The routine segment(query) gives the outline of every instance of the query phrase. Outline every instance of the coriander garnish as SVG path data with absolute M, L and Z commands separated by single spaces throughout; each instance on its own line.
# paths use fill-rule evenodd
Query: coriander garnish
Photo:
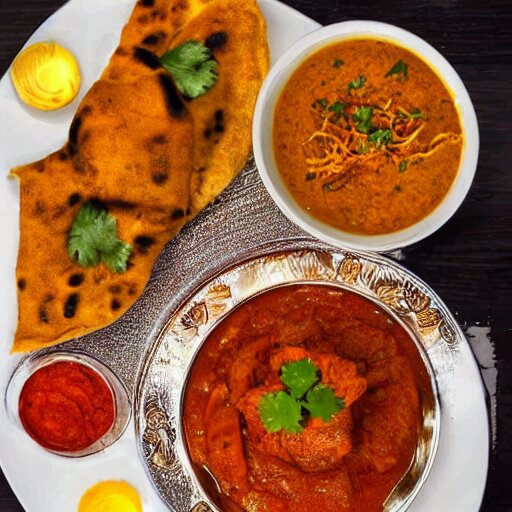
M 356 129 L 361 133 L 365 133 L 366 134 L 370 132 L 371 127 L 371 123 L 373 111 L 373 107 L 369 106 L 364 107 L 359 107 L 353 115 L 353 120 L 355 124 Z
M 214 86 L 218 78 L 218 67 L 217 63 L 211 56 L 211 50 L 204 45 L 196 41 L 191 40 L 184 43 L 176 48 L 165 53 L 160 59 L 161 65 L 172 75 L 177 88 L 184 95 L 189 98 L 195 98 L 205 94 L 208 90 Z
M 321 418 L 325 421 L 329 421 L 333 415 L 345 407 L 344 401 L 336 396 L 331 388 L 320 382 L 319 369 L 309 358 L 282 365 L 280 380 L 287 387 L 286 391 L 279 391 L 275 393 L 268 393 L 262 396 L 259 405 L 259 412 L 260 418 L 267 431 L 272 433 L 282 430 L 294 433 L 300 433 L 303 429 L 303 424 L 308 415 L 313 418 Z
M 102 260 L 113 272 L 125 272 L 127 268 L 127 262 L 132 250 L 131 245 L 117 238 L 117 220 L 104 209 L 97 208 L 90 204 L 84 204 L 76 215 L 69 233 L 68 246 L 68 254 L 72 260 L 76 260 L 79 265 L 85 267 L 97 266 Z
M 368 140 L 369 142 L 374 143 L 377 148 L 379 148 L 383 145 L 388 144 L 392 138 L 390 129 L 378 129 L 369 135 Z
M 359 77 L 352 81 L 348 83 L 348 88 L 349 90 L 362 88 L 365 83 L 366 83 L 366 77 L 362 75 L 359 76 Z
M 385 76 L 388 77 L 395 74 L 402 75 L 406 80 L 408 77 L 408 66 L 404 61 L 400 59 L 395 64 L 386 74 Z

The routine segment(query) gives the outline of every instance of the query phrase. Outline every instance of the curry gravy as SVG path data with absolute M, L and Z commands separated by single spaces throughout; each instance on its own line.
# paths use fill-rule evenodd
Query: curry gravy
M 372 39 L 352 39 L 326 46 L 308 58 L 296 71 L 285 86 L 277 103 L 274 120 L 273 143 L 277 166 L 284 182 L 299 205 L 313 216 L 327 224 L 346 231 L 369 235 L 389 233 L 408 227 L 424 218 L 438 206 L 449 190 L 459 168 L 463 139 L 459 115 L 450 92 L 430 66 L 406 49 L 382 40 Z
M 281 512 L 292 511 L 352 512 L 380 512 L 387 496 L 409 467 L 416 449 L 421 421 L 421 396 L 430 390 L 430 383 L 419 353 L 406 331 L 375 304 L 355 294 L 329 286 L 307 285 L 292 285 L 264 293 L 239 306 L 206 339 L 192 366 L 184 395 L 183 424 L 189 455 L 206 488 L 212 488 L 212 474 L 222 491 L 217 501 L 222 511 Z M 280 378 L 273 364 L 277 355 L 296 353 L 309 354 L 310 360 L 333 369 L 355 364 L 358 379 L 367 382 L 364 393 L 325 423 L 309 419 L 302 433 L 266 433 L 258 413 L 258 404 L 250 401 L 275 388 Z M 322 369 L 322 380 L 328 379 L 330 370 Z M 340 382 L 347 382 L 344 370 Z

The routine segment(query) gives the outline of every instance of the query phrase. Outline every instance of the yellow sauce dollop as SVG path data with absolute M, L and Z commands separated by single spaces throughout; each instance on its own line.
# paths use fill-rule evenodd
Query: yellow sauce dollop
M 142 512 L 142 504 L 140 496 L 135 488 L 126 482 L 122 481 L 104 481 L 95 485 L 86 491 L 79 502 L 78 512 Z
M 14 61 L 11 70 L 11 77 L 15 88 L 21 100 L 33 107 L 44 110 L 54 110 L 65 106 L 75 98 L 80 88 L 81 76 L 79 66 L 74 56 L 65 48 L 55 42 L 51 41 L 33 44 L 21 52 Z

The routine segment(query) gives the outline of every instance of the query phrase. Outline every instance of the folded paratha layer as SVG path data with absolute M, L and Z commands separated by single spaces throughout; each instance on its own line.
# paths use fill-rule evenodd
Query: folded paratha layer
M 40 161 L 14 169 L 11 173 L 20 179 L 20 239 L 17 268 L 19 320 L 13 347 L 14 352 L 34 350 L 75 338 L 106 326 L 120 317 L 141 295 L 157 258 L 165 245 L 182 227 L 223 190 L 242 167 L 250 152 L 252 113 L 257 93 L 269 65 L 264 19 L 254 0 L 139 0 L 122 34 L 119 46 L 101 77 L 83 99 L 71 124 L 68 141 L 65 147 Z M 133 245 L 126 273 L 115 273 L 102 264 L 86 269 L 70 259 L 67 250 L 69 229 L 79 209 L 88 202 L 106 209 L 118 220 L 118 238 Z M 203 96 L 192 101 L 184 101 L 177 92 L 171 77 L 158 63 L 158 57 L 168 49 L 192 39 L 202 42 L 211 48 L 218 63 L 219 77 L 217 84 Z

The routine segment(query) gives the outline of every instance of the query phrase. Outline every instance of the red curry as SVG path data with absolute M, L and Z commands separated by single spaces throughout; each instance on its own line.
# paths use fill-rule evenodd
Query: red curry
M 32 374 L 23 386 L 19 401 L 19 414 L 21 422 L 30 436 L 42 446 L 54 451 L 67 452 L 77 452 L 91 445 L 107 433 L 114 423 L 115 415 L 115 407 L 113 394 L 106 382 L 97 372 L 87 366 L 76 362 L 60 361 L 41 368 Z
M 373 303 L 355 294 L 334 287 L 315 285 L 295 285 L 272 290 L 256 297 L 236 309 L 207 338 L 192 367 L 185 394 L 183 423 L 189 455 L 205 487 L 214 488 L 209 475 L 213 475 L 222 492 L 215 498 L 223 511 L 280 512 L 289 510 L 335 512 L 369 512 L 382 510 L 385 499 L 409 467 L 416 447 L 421 420 L 421 394 L 430 387 L 428 376 L 416 347 L 404 329 Z M 306 358 L 320 368 L 323 382 L 332 387 L 338 396 L 344 399 L 347 406 L 326 422 L 318 418 L 309 418 L 301 433 L 278 432 L 270 433 L 265 430 L 258 411 L 258 404 L 264 393 L 280 389 L 279 370 L 282 364 Z

